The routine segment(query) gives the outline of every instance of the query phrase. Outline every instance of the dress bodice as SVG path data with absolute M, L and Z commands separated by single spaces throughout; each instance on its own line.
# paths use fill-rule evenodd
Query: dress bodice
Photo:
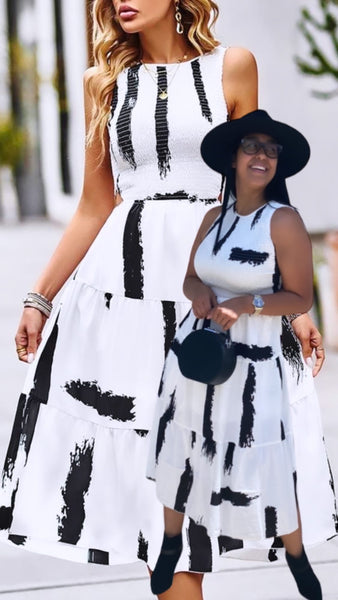
M 217 296 L 226 298 L 233 297 L 247 293 L 262 294 L 272 293 L 278 290 L 280 286 L 280 276 L 273 242 L 270 233 L 270 223 L 273 213 L 284 205 L 277 202 L 270 202 L 248 215 L 239 215 L 236 211 L 236 202 L 231 202 L 224 217 L 217 245 L 214 249 L 215 240 L 219 223 L 218 217 L 197 250 L 195 258 L 195 269 L 202 281 L 213 288 Z
M 200 156 L 200 144 L 205 134 L 213 127 L 227 120 L 227 112 L 222 83 L 223 64 L 225 49 L 218 46 L 214 51 L 192 60 L 178 64 L 158 65 L 148 65 L 138 64 L 123 71 L 118 77 L 114 93 L 110 119 L 108 124 L 112 166 L 116 189 L 125 201 L 157 196 L 184 198 L 194 196 L 201 198 L 214 198 L 219 196 L 221 185 L 221 176 L 205 165 Z M 159 90 L 167 90 L 168 97 L 164 99 L 159 98 Z

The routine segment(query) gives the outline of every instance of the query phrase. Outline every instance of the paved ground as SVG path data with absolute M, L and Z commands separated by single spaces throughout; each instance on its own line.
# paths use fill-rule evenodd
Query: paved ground
M 89 599 L 104 600 L 151 600 L 146 570 L 143 564 L 112 568 L 96 566 L 79 565 L 29 553 L 0 543 L 0 594 L 3 600 L 85 600 Z M 31 286 L 40 269 L 45 262 L 60 235 L 60 227 L 43 221 L 28 224 L 0 226 L 0 279 L 2 283 L 0 298 L 0 379 L 2 386 L 2 394 L 0 406 L 0 463 L 3 459 L 18 396 L 24 377 L 25 367 L 17 362 L 14 350 L 13 336 L 21 309 L 21 300 L 24 294 Z M 276 566 L 230 560 L 224 560 L 224 572 L 205 577 L 205 600 L 296 600 L 299 596 L 286 567 L 280 564 Z M 337 387 L 338 353 L 329 353 L 324 372 L 318 377 L 318 389 L 320 394 L 327 445 L 336 479 L 338 484 L 338 394 Z M 308 552 L 322 582 L 325 600 L 338 600 L 338 540 L 334 540 Z

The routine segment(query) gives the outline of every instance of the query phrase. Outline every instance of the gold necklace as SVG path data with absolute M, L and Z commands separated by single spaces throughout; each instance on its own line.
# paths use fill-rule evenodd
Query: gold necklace
M 188 59 L 188 54 L 184 54 L 183 57 L 177 60 L 177 66 L 172 75 L 165 89 L 163 89 L 159 86 L 158 81 L 154 76 L 152 72 L 142 60 L 141 61 L 146 71 L 154 82 L 157 87 L 159 91 L 158 97 L 162 100 L 166 100 L 168 97 L 168 89 L 174 78 L 182 62 L 183 62 Z

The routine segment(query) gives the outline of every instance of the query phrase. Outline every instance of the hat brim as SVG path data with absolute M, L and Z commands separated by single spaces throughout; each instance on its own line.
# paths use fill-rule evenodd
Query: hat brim
M 201 148 L 201 155 L 206 164 L 219 173 L 226 174 L 231 166 L 234 151 L 238 146 L 242 138 L 248 134 L 261 133 L 271 136 L 277 142 L 282 145 L 283 149 L 278 159 L 278 172 L 284 177 L 290 177 L 304 168 L 310 158 L 310 147 L 305 137 L 296 129 L 286 124 L 272 119 L 265 110 L 256 110 L 239 119 L 220 124 L 209 132 L 202 141 Z

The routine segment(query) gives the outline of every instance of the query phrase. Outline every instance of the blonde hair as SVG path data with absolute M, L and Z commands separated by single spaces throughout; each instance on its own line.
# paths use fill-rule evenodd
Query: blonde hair
M 115 19 L 115 13 L 112 0 L 95 0 L 93 6 L 93 55 L 96 69 L 89 79 L 89 92 L 93 101 L 93 112 L 87 137 L 87 144 L 91 144 L 98 133 L 101 144 L 101 152 L 100 159 L 102 160 L 105 152 L 104 137 L 106 127 L 110 112 L 110 105 L 115 81 L 122 70 L 140 61 L 142 52 L 138 34 L 126 34 Z M 200 55 L 211 51 L 220 44 L 214 37 L 211 30 L 219 14 L 218 5 L 212 0 L 180 0 L 180 10 L 182 14 L 182 22 L 187 38 L 192 46 L 197 50 Z

